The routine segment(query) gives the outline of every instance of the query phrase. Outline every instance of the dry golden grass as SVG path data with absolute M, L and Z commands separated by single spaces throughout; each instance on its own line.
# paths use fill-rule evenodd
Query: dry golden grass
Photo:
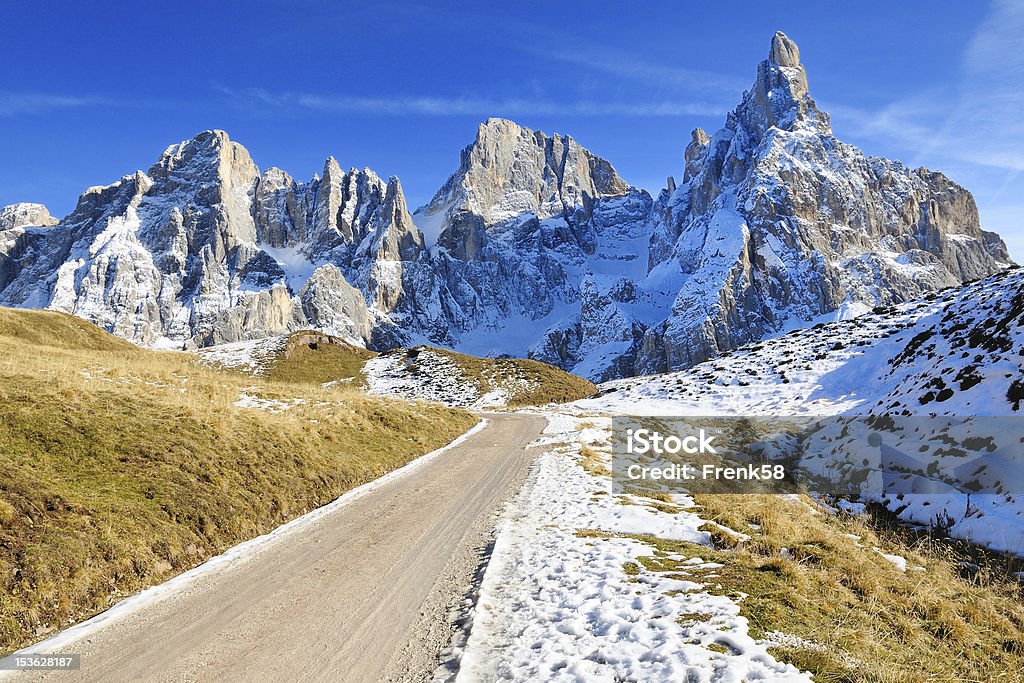
M 813 673 L 816 681 L 898 683 L 1024 681 L 1024 592 L 1010 572 L 1021 569 L 1015 560 L 896 530 L 870 519 L 828 514 L 810 502 L 769 495 L 697 495 L 700 515 L 716 523 L 704 527 L 714 537 L 716 548 L 643 537 L 656 551 L 640 561 L 647 570 L 672 573 L 692 571 L 670 553 L 723 563 L 725 567 L 707 572 L 703 580 L 713 591 L 737 598 L 756 638 L 777 631 L 803 639 L 809 644 L 772 648 L 778 657 Z M 904 574 L 875 550 L 906 558 L 909 570 Z M 964 561 L 981 562 L 981 570 L 967 574 L 961 568 Z M 747 535 L 749 540 L 721 530 L 717 524 Z
M 583 469 L 593 476 L 609 476 L 611 471 L 607 464 L 604 456 L 597 450 L 587 444 L 583 443 L 580 448 L 580 464 Z
M 589 381 L 548 364 L 530 359 L 512 358 L 480 358 L 433 347 L 417 347 L 427 348 L 452 360 L 462 373 L 464 380 L 475 385 L 482 395 L 501 385 L 503 378 L 521 378 L 527 386 L 516 386 L 508 401 L 508 407 L 519 407 L 552 403 L 565 403 L 589 397 L 597 393 L 597 387 Z
M 463 411 L 369 397 L 352 387 L 321 388 L 316 372 L 295 367 L 284 382 L 202 367 L 187 354 L 142 351 L 80 320 L 61 314 L 0 309 L 0 654 L 22 646 L 55 629 L 94 614 L 123 597 L 194 566 L 231 545 L 264 532 L 453 439 L 477 420 Z M 293 407 L 277 413 L 234 406 L 242 392 L 261 398 L 282 400 Z
M 268 379 L 280 382 L 308 384 L 320 384 L 342 380 L 352 381 L 355 386 L 362 386 L 362 369 L 365 361 L 378 355 L 366 349 L 349 344 L 338 338 L 313 331 L 300 331 L 290 335 L 287 343 L 281 354 L 270 363 L 262 375 Z

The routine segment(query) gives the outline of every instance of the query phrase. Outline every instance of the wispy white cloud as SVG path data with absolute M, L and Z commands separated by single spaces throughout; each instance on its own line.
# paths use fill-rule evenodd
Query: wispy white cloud
M 103 104 L 104 100 L 99 98 L 39 93 L 0 91 L 0 115 L 5 117 L 29 114 L 35 114 L 55 110 L 76 108 Z
M 830 111 L 837 134 L 868 149 L 881 147 L 889 156 L 904 154 L 903 159 L 912 166 L 924 165 L 942 170 L 974 192 L 984 226 L 1003 235 L 1015 260 L 1024 261 L 1024 143 L 1024 3 L 1019 0 L 994 0 L 969 40 L 962 47 L 960 72 L 952 86 L 919 92 L 876 109 L 822 102 L 823 108 Z
M 1024 4 L 1016 0 L 996 0 L 964 49 L 959 83 L 951 90 L 920 93 L 876 110 L 831 104 L 825 105 L 833 114 L 833 121 L 855 135 L 867 138 L 880 138 L 913 152 L 915 158 L 907 160 L 914 164 L 946 159 L 1000 169 L 1013 173 L 1024 171 L 1024 24 Z
M 633 53 L 611 49 L 606 46 L 600 49 L 569 45 L 563 40 L 558 40 L 558 49 L 545 50 L 533 46 L 528 50 L 547 59 L 575 65 L 636 84 L 652 85 L 677 92 L 684 91 L 722 97 L 725 104 L 734 103 L 738 95 L 750 85 L 749 79 L 707 70 L 686 68 L 680 65 L 660 63 L 642 58 Z M 717 113 L 723 112 L 721 105 Z
M 238 89 L 218 86 L 220 92 L 237 103 L 262 106 L 283 111 L 308 110 L 402 116 L 407 115 L 445 116 L 466 115 L 485 117 L 494 116 L 553 115 L 666 117 L 716 115 L 721 114 L 721 108 L 713 104 L 698 102 L 654 101 L 618 102 L 598 100 L 557 100 L 546 98 L 501 98 L 417 96 L 367 97 L 333 94 L 286 92 L 275 93 L 259 88 Z

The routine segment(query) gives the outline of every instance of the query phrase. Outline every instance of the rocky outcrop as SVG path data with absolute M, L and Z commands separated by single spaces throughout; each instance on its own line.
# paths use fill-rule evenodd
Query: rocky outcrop
M 328 264 L 317 269 L 302 288 L 295 303 L 294 319 L 300 327 L 306 321 L 315 321 L 318 328 L 332 330 L 332 333 L 357 343 L 363 343 L 371 337 L 371 325 L 366 303 L 360 290 L 350 285 L 336 266 Z
M 45 205 L 34 203 L 17 203 L 0 208 L 0 231 L 26 227 L 46 227 L 56 225 L 59 221 L 51 216 Z
M 796 68 L 802 69 L 800 62 L 800 57 L 799 50 L 795 43 L 782 32 L 776 32 L 772 39 L 769 57 L 769 62 L 781 67 Z
M 629 259 L 631 266 L 643 264 L 637 250 L 645 250 L 651 197 L 624 182 L 609 163 L 585 149 L 568 136 L 542 134 L 501 119 L 490 119 L 479 127 L 475 141 L 462 152 L 459 167 L 427 206 L 413 216 L 436 243 L 430 254 L 430 270 L 416 282 L 417 300 L 408 312 L 412 326 L 433 341 L 487 354 L 533 355 L 568 369 L 576 367 L 591 349 L 622 335 L 612 329 L 619 320 L 608 320 L 603 329 L 584 324 L 584 300 L 603 297 L 603 281 L 586 285 L 593 269 L 614 270 Z
M 461 258 L 472 258 L 485 240 L 485 234 L 473 236 L 459 228 L 473 225 L 486 227 L 486 233 L 498 232 L 505 222 L 529 215 L 541 220 L 560 216 L 575 224 L 585 222 L 596 199 L 624 195 L 630 188 L 617 174 L 611 164 L 586 150 L 570 137 L 556 134 L 551 136 L 522 127 L 511 121 L 493 118 L 479 126 L 475 141 L 463 150 L 459 169 L 453 174 L 428 205 L 416 213 L 425 219 L 440 212 L 445 213 L 439 243 Z
M 59 222 L 50 215 L 45 205 L 33 203 L 17 203 L 0 208 L 0 293 L 9 285 L 20 268 L 19 264 L 26 256 L 26 252 L 30 244 L 38 240 L 39 229 L 51 227 Z
M 833 137 L 828 114 L 816 107 L 796 43 L 778 32 L 743 99 L 713 136 L 697 128 L 683 153 L 681 178 L 670 178 L 657 200 L 621 179 L 610 164 L 565 135 L 547 135 L 501 119 L 488 119 L 461 155 L 458 167 L 429 204 L 410 216 L 400 182 L 327 160 L 320 174 L 303 183 L 274 167 L 261 173 L 245 149 L 220 131 L 207 131 L 167 149 L 151 169 L 84 192 L 74 211 L 57 224 L 40 205 L 16 205 L 0 211 L 0 305 L 44 307 L 75 313 L 138 343 L 179 347 L 237 341 L 308 327 L 380 349 L 428 341 L 478 355 L 528 355 L 597 380 L 684 367 L 784 328 L 852 314 L 995 273 L 1011 262 L 999 236 L 982 230 L 972 195 L 940 173 L 866 155 Z
M 288 253 L 274 252 L 286 260 L 290 257 L 309 264 L 329 263 L 335 265 L 347 280 L 359 288 L 368 304 L 385 313 L 393 312 L 403 302 L 405 281 L 404 262 L 415 262 L 423 250 L 423 240 L 409 213 L 400 183 L 394 176 L 385 183 L 370 169 L 342 171 L 337 161 L 331 156 L 325 163 L 322 175 L 305 184 L 296 182 L 280 169 L 269 169 L 264 175 L 257 192 L 255 209 L 260 243 Z

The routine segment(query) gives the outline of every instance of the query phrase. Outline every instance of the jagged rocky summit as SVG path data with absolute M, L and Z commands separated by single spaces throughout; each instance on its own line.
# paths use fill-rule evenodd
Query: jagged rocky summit
M 709 138 L 698 129 L 688 147 L 682 185 L 662 191 L 654 210 L 657 218 L 650 249 L 650 269 L 682 280 L 667 319 L 647 331 L 637 361 L 644 371 L 688 366 L 742 343 L 838 310 L 845 314 L 918 297 L 925 292 L 990 275 L 1010 264 L 1004 243 L 996 235 L 982 231 L 972 195 L 940 173 L 866 155 L 832 136 L 828 114 L 820 111 L 811 97 L 797 46 L 781 32 L 773 36 L 769 58 L 759 65 L 755 82 L 721 129 Z
M 824 318 L 844 317 L 998 272 L 1011 263 L 1001 239 L 981 230 L 973 197 L 942 174 L 866 155 L 832 137 L 829 121 L 810 96 L 797 45 L 778 33 L 752 87 L 715 135 L 694 130 L 679 182 L 672 178 L 657 199 L 623 181 L 611 165 L 567 136 L 548 136 L 498 118 L 482 123 L 455 171 L 429 204 L 410 215 L 399 180 L 384 181 L 368 169 L 344 171 L 332 157 L 310 182 L 297 181 L 278 168 L 259 171 L 244 148 L 220 131 L 209 131 L 167 149 L 151 169 L 84 192 L 73 212 L 57 223 L 41 205 L 20 204 L 0 210 L 0 305 L 58 309 L 77 314 L 140 344 L 169 347 L 200 346 L 256 338 L 310 326 L 377 349 L 427 342 L 479 355 L 527 355 L 598 380 L 686 367 L 743 343 Z

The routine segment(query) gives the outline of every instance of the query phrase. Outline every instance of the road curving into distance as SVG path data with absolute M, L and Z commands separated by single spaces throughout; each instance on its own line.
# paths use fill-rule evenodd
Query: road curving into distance
M 240 561 L 199 575 L 162 599 L 141 606 L 60 648 L 63 653 L 81 653 L 81 670 L 64 672 L 22 672 L 11 680 L 98 681 L 330 681 L 425 680 L 434 674 L 438 653 L 451 642 L 450 614 L 463 600 L 495 522 L 495 512 L 523 481 L 535 450 L 526 447 L 539 436 L 547 421 L 543 417 L 518 414 L 488 414 L 489 425 L 439 455 L 357 497 L 350 502 L 271 540 Z

